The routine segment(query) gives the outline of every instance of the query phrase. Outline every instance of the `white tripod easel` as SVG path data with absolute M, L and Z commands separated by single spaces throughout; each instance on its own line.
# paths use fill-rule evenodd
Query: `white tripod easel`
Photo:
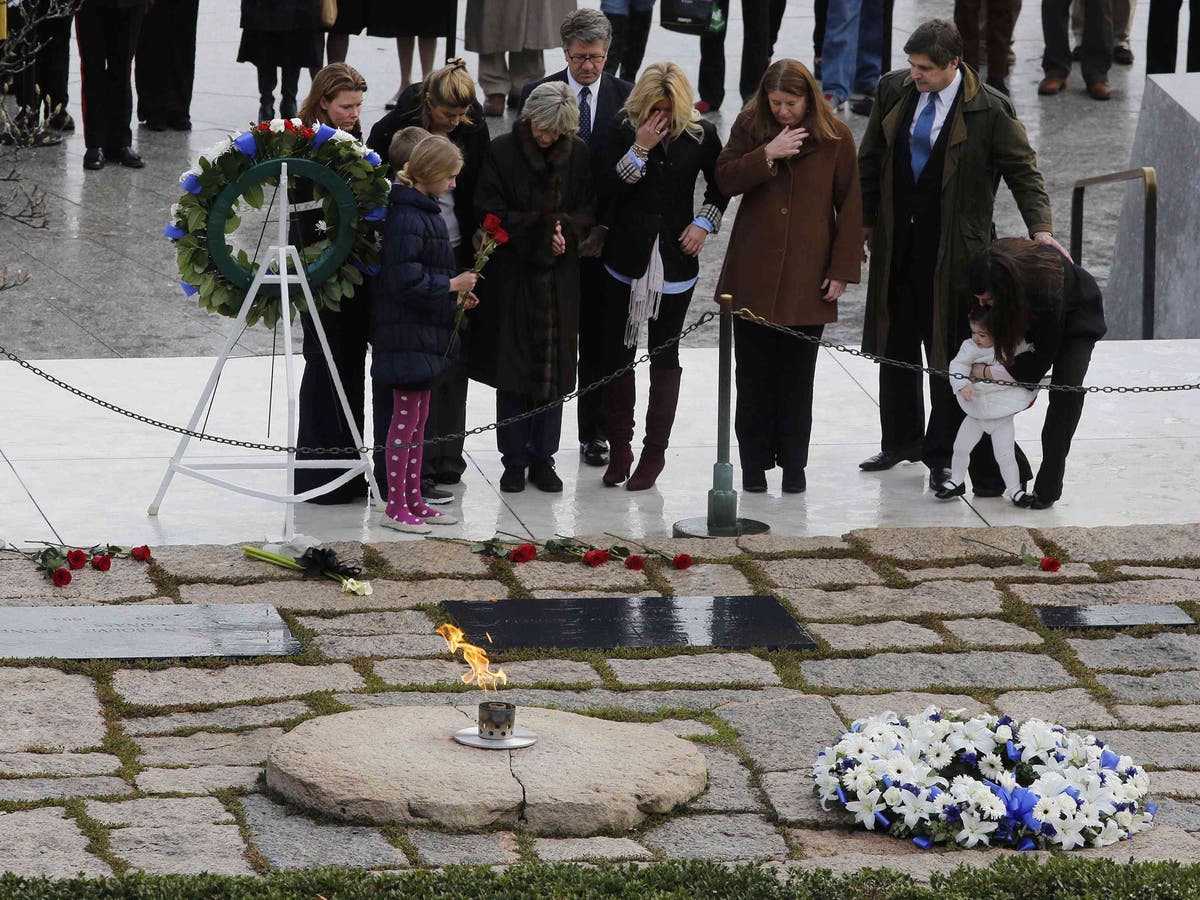
M 297 460 L 294 449 L 287 451 L 284 461 L 185 463 L 183 457 L 193 436 L 183 435 L 167 468 L 157 493 L 148 510 L 149 516 L 156 516 L 173 477 L 177 472 L 244 495 L 286 504 L 282 534 L 267 536 L 270 542 L 289 542 L 295 538 L 294 523 L 295 504 L 330 492 L 361 473 L 367 478 L 373 506 L 380 502 L 380 493 L 373 476 L 371 452 L 363 449 L 364 443 L 351 410 L 309 285 L 299 253 L 288 240 L 289 217 L 286 200 L 279 218 L 278 244 L 269 248 L 267 259 L 274 255 L 279 274 L 268 274 L 266 261 L 259 267 L 187 426 L 188 432 L 194 432 L 214 391 L 222 370 L 244 326 L 250 309 L 263 284 L 280 284 L 281 312 L 287 405 L 287 443 L 294 448 L 298 437 L 297 409 L 298 391 L 293 356 L 289 286 L 298 285 L 302 291 L 316 332 L 346 421 L 359 452 L 357 460 L 320 459 Z M 213 470 L 285 470 L 286 490 L 283 494 L 252 488 L 208 473 Z M 296 468 L 315 469 L 344 469 L 342 473 L 327 483 L 299 494 L 295 494 L 295 472 Z M 280 165 L 279 182 L 287 191 L 287 162 Z M 290 259 L 296 271 L 289 273 L 287 264 Z

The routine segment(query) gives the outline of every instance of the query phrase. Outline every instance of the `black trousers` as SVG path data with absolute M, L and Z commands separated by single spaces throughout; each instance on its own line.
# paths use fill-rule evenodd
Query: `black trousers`
M 351 448 L 357 445 L 343 411 L 310 314 L 302 312 L 304 370 L 299 393 L 298 446 L 313 448 Z M 347 302 L 339 312 L 321 311 L 321 320 L 359 435 L 363 431 L 366 373 L 365 360 L 370 320 L 370 301 L 364 285 L 360 287 L 354 299 Z M 374 390 L 373 416 L 376 445 L 382 445 L 391 417 L 391 390 L 385 386 Z M 363 477 L 356 477 L 328 494 L 315 498 L 311 502 L 321 504 L 347 503 L 366 496 L 367 486 Z M 338 476 L 339 469 L 297 469 L 296 474 L 296 491 L 301 492 L 325 484 Z M 355 459 L 358 453 L 321 454 L 297 452 L 297 459 Z M 375 456 L 376 475 L 384 470 L 381 452 Z M 387 407 L 380 431 L 380 403 Z
M 735 426 L 742 471 L 770 470 L 777 464 L 790 474 L 803 470 L 807 464 L 812 422 L 813 385 L 819 345 L 783 334 L 736 317 L 734 325 L 737 397 Z M 823 325 L 793 327 L 789 330 L 819 338 L 823 332 Z
M 458 339 L 459 353 L 457 360 L 436 379 L 431 387 L 430 408 L 424 432 L 426 439 L 462 433 L 466 427 L 466 407 L 468 391 L 468 379 L 466 363 L 466 349 L 471 337 L 465 326 Z M 467 465 L 463 454 L 464 438 L 424 445 L 422 461 L 422 479 L 431 479 L 444 476 L 454 481 L 466 471 Z M 463 240 L 455 249 L 456 260 L 460 270 L 467 270 L 473 265 L 473 249 L 470 240 Z
M 814 58 L 821 58 L 829 4 L 830 0 L 814 0 L 814 25 L 813 36 Z M 883 71 L 888 71 L 885 65 Z
M 137 50 L 135 64 L 135 81 L 138 95 L 137 114 L 139 120 L 175 124 L 189 120 L 195 68 L 196 35 L 199 0 L 157 0 L 145 15 Z
M 1033 490 L 1040 499 L 1054 501 L 1061 497 L 1066 460 L 1082 411 L 1085 394 L 1076 392 L 1049 391 L 1048 408 L 1041 435 L 1042 461 Z M 1095 342 L 1092 338 L 1065 338 L 1051 370 L 1051 384 L 1081 386 L 1088 369 Z
M 14 75 L 14 95 L 21 110 L 30 110 L 38 122 L 60 109 L 65 110 L 69 100 L 68 89 L 70 50 L 71 17 L 43 18 L 36 26 L 36 40 L 40 46 L 31 65 Z M 22 20 L 22 6 L 9 9 L 10 28 L 18 28 Z
M 1112 61 L 1113 41 L 1112 10 L 1111 0 L 1085 0 L 1084 25 L 1082 48 L 1081 70 L 1087 84 L 1107 80 Z M 1072 68 L 1071 43 L 1069 19 L 1072 0 L 1043 0 L 1041 12 L 1045 47 L 1043 58 L 1043 70 L 1048 77 L 1066 78 Z
M 131 120 L 133 104 L 130 80 L 133 56 L 137 45 L 144 12 L 143 7 L 115 8 L 84 2 L 76 16 L 76 33 L 81 58 L 82 104 L 85 146 L 114 152 L 132 144 Z
M 558 448 L 561 432 L 562 406 L 560 405 L 530 418 L 497 429 L 497 444 L 502 456 L 502 464 L 506 467 L 527 467 L 532 463 L 550 461 Z M 496 412 L 498 421 L 517 415 L 544 404 L 527 395 L 497 389 L 496 396 Z
M 604 375 L 608 374 L 632 363 L 637 354 L 637 347 L 627 348 L 624 344 L 625 325 L 628 318 L 630 287 L 605 273 L 604 351 Z M 648 322 L 648 347 L 652 349 L 660 346 L 679 335 L 694 291 L 694 287 L 682 293 L 662 295 L 658 316 Z M 679 368 L 678 342 L 672 344 L 652 358 L 649 365 L 659 368 Z
M 610 279 L 599 259 L 580 259 L 580 295 L 578 357 L 578 383 L 580 388 L 590 385 L 605 374 L 604 357 L 605 285 Z M 602 389 L 597 389 L 580 396 L 576 402 L 579 442 L 584 442 L 604 438 L 603 428 Z
M 1179 16 L 1183 0 L 1151 0 L 1147 28 L 1147 57 L 1146 70 L 1147 74 L 1175 73 L 1176 67 Z M 1189 18 L 1186 65 L 1187 72 L 1200 71 L 1200 0 L 1188 0 Z
M 742 0 L 743 36 L 739 89 L 743 101 L 749 100 L 756 90 L 763 74 L 770 63 L 786 6 L 787 0 Z M 718 109 L 723 102 L 725 90 L 725 42 L 727 28 L 717 33 L 707 32 L 700 37 L 700 50 L 701 56 L 697 88 L 700 99 Z M 717 0 L 718 4 L 728 21 L 730 0 Z

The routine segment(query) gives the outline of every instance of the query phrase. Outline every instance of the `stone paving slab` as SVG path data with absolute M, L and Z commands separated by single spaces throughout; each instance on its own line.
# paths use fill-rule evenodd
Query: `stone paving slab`
M 76 797 L 117 796 L 129 794 L 133 791 L 129 784 L 120 778 L 104 776 L 88 777 L 34 778 L 0 779 L 0 801 L 23 801 L 61 799 Z
M 997 697 L 994 705 L 1000 713 L 1018 719 L 1035 718 L 1073 728 L 1085 725 L 1096 727 L 1112 727 L 1120 724 L 1116 718 L 1084 689 L 1068 689 L 1057 691 L 1018 691 L 1008 692 Z
M 902 691 L 889 693 L 866 695 L 843 694 L 831 698 L 833 704 L 842 714 L 848 723 L 890 710 L 902 716 L 918 713 L 930 706 L 936 706 L 945 710 L 963 709 L 966 715 L 971 716 L 987 711 L 983 704 L 968 695 L 958 694 L 940 694 L 917 692 Z
M 624 590 L 620 589 L 570 590 L 538 589 L 530 592 L 535 599 L 545 599 L 568 598 L 576 599 L 585 598 L 604 598 L 616 596 L 625 597 L 657 597 L 662 596 L 661 592 L 650 589 L 635 591 Z
M 967 619 L 948 620 L 943 623 L 944 627 L 965 643 L 975 646 L 1005 646 L 1036 645 L 1044 643 L 1042 636 L 1035 632 L 1005 621 L 989 618 L 965 618 Z
M 533 684 L 538 682 L 600 684 L 601 677 L 589 664 L 571 660 L 548 659 L 503 663 L 499 663 L 508 677 L 508 687 Z M 386 683 L 400 685 L 429 684 L 462 684 L 462 675 L 468 670 L 462 661 L 415 659 L 395 659 L 377 662 L 373 669 Z
M 138 799 L 116 802 L 88 801 L 85 806 L 89 817 L 107 826 L 166 827 L 181 824 L 229 824 L 236 821 L 230 812 L 215 798 L 202 797 L 182 799 Z
M 666 565 L 662 570 L 663 575 L 670 585 L 675 596 L 743 596 L 752 595 L 756 593 L 743 573 L 731 565 L 713 564 L 697 564 L 686 570 L 676 570 Z
M 254 844 L 267 860 L 273 870 L 333 866 L 391 869 L 409 867 L 403 851 L 391 844 L 376 828 L 322 823 L 257 794 L 239 798 Z
M 120 759 L 110 754 L 98 753 L 77 754 L 73 753 L 18 753 L 0 753 L 0 772 L 7 776 L 14 775 L 24 776 L 37 775 L 70 776 L 103 775 L 115 772 L 121 765 Z
M 1200 769 L 1200 733 L 1185 732 L 1113 730 L 1096 732 L 1096 737 L 1108 743 L 1115 752 L 1132 757 L 1138 765 L 1149 766 L 1157 768 Z
M 1084 563 L 1063 563 L 1057 572 L 1045 572 L 1036 567 L 1023 565 L 991 566 L 972 564 L 944 567 L 935 567 L 901 570 L 904 577 L 913 582 L 950 579 L 963 580 L 1008 580 L 1019 579 L 1050 580 L 1054 581 L 1071 578 L 1097 577 L 1097 573 L 1091 566 Z
M 789 831 L 793 843 L 806 859 L 811 859 L 844 855 L 861 856 L 936 856 L 963 853 L 963 851 L 933 849 L 925 852 L 908 840 L 900 840 L 885 834 L 857 830 L 853 831 L 826 829 L 794 828 Z
M 748 811 L 759 812 L 761 804 L 749 784 L 749 771 L 731 751 L 722 748 L 699 745 L 708 766 L 708 783 L 706 791 L 689 805 L 696 811 Z
M 137 742 L 141 749 L 140 760 L 145 765 L 210 765 L 255 766 L 265 763 L 268 747 L 285 732 L 280 728 L 262 728 L 250 731 L 218 733 L 201 732 L 185 737 L 140 737 Z
M 784 588 L 812 588 L 836 585 L 852 585 L 883 584 L 885 579 L 867 564 L 853 559 L 786 559 L 758 563 L 774 584 Z
M 712 559 L 738 556 L 740 551 L 738 538 L 728 537 L 710 538 L 648 538 L 639 542 L 641 546 L 659 550 L 672 556 L 681 553 L 689 554 L 695 559 Z M 606 538 L 599 537 L 593 542 L 597 545 L 604 545 Z M 638 552 L 636 545 L 627 543 L 631 550 Z M 610 542 L 615 539 L 607 538 Z
M 442 659 L 391 659 L 375 663 L 373 668 L 376 673 L 385 683 L 399 685 L 462 684 L 462 676 L 467 669 L 461 662 Z
M 678 818 L 657 827 L 646 833 L 643 838 L 647 845 L 673 859 L 748 860 L 753 859 L 781 859 L 787 856 L 787 847 L 781 835 L 763 818 L 750 814 L 693 816 Z
M 202 765 L 185 768 L 146 768 L 134 778 L 138 789 L 150 793 L 207 794 L 214 791 L 228 789 L 254 789 L 262 769 L 254 766 Z
M 1081 661 L 1091 669 L 1100 671 L 1118 669 L 1134 671 L 1193 669 L 1200 668 L 1200 635 L 1165 632 L 1138 639 L 1121 633 L 1112 639 L 1079 639 L 1068 641 Z
M 382 557 L 390 568 L 402 574 L 457 575 L 483 575 L 488 573 L 487 563 L 481 555 L 471 552 L 469 544 L 440 540 L 423 540 L 419 541 L 400 541 L 373 543 L 365 545 Z
M 685 719 L 677 719 L 671 718 L 648 724 L 668 731 L 680 737 L 705 736 L 715 734 L 716 730 L 709 724 L 695 720 Z
M 147 706 L 163 706 L 196 703 L 218 703 L 231 704 L 254 699 L 296 696 L 316 691 L 353 690 L 363 686 L 363 680 L 349 665 L 342 663 L 324 665 L 304 666 L 288 663 L 270 663 L 258 665 L 243 665 L 214 670 L 180 667 L 149 671 L 121 669 L 113 675 L 113 687 L 129 703 Z
M 1114 708 L 1118 716 L 1131 726 L 1152 728 L 1156 726 L 1178 725 L 1200 728 L 1200 706 L 1194 705 L 1147 706 L 1139 705 L 1119 705 Z
M 1193 865 L 1200 856 L 1200 841 L 1182 829 L 1169 825 L 1156 825 L 1152 828 L 1140 833 L 1129 840 L 1098 849 L 1090 848 L 1073 852 L 1088 857 L 1105 858 L 1120 862 L 1151 862 L 1166 861 Z
M 653 854 L 635 841 L 625 838 L 594 837 L 592 838 L 539 838 L 535 840 L 534 851 L 540 860 L 547 863 L 574 861 L 602 861 L 643 860 L 652 858 Z
M 649 659 L 606 659 L 618 681 L 628 685 L 642 685 L 658 683 L 708 684 L 739 683 L 769 685 L 780 685 L 779 676 L 770 662 L 747 653 L 704 653 Z
M 67 817 L 60 807 L 45 807 L 0 814 L 0 858 L 3 862 L 3 869 L 23 877 L 63 877 L 79 873 L 91 878 L 112 875 L 108 865 L 87 851 L 88 839 L 79 829 L 75 821 Z
M 93 680 L 85 676 L 68 674 L 44 667 L 0 667 L 0 696 L 5 699 L 0 705 L 0 752 L 25 750 L 31 747 L 76 750 L 97 746 L 104 740 L 105 728 Z
M 282 580 L 294 581 L 303 578 L 302 572 L 249 559 L 245 556 L 241 545 L 207 545 L 164 546 L 153 549 L 153 563 L 170 577 L 182 581 L 206 581 L 243 579 L 259 581 Z M 361 559 L 361 550 L 356 547 L 357 557 Z
M 779 699 L 809 696 L 791 689 L 766 687 L 761 689 L 688 689 L 616 691 L 601 689 L 577 691 L 519 688 L 501 691 L 505 700 L 524 706 L 536 706 L 572 711 L 616 708 L 643 713 L 653 713 L 661 709 L 699 711 L 711 710 L 726 703 Z M 357 709 L 393 706 L 437 706 L 462 704 L 464 697 L 477 697 L 475 693 L 462 693 L 398 691 L 366 694 L 336 694 L 335 700 Z
M 1139 578 L 1148 578 L 1155 577 L 1200 580 L 1200 567 L 1192 568 L 1167 567 L 1162 566 L 1117 566 L 1116 571 L 1121 574 Z
M 307 714 L 311 709 L 302 701 L 283 701 L 283 702 L 220 708 L 211 711 L 174 713 L 170 714 L 126 719 L 121 722 L 121 727 L 125 734 L 132 736 L 163 735 L 178 731 L 199 728 L 220 728 L 235 729 L 256 726 L 272 725 Z
M 934 686 L 991 688 L 1040 688 L 1071 685 L 1074 680 L 1060 664 L 1048 657 L 1014 652 L 971 651 L 964 653 L 883 653 L 864 659 L 841 659 L 809 660 L 801 663 L 801 675 L 808 682 L 818 686 L 843 689 L 919 689 Z
M 390 634 L 355 636 L 341 635 L 319 635 L 313 643 L 327 657 L 334 659 L 353 659 L 370 657 L 432 656 L 446 654 L 446 643 L 438 634 Z
M 1120 674 L 1101 674 L 1096 677 L 1117 699 L 1131 703 L 1200 703 L 1200 671 L 1179 672 L 1169 672 L 1144 676 Z
M 837 828 L 845 824 L 845 813 L 823 809 L 819 800 L 812 792 L 812 783 L 806 773 L 811 769 L 812 759 L 808 766 L 794 771 L 767 772 L 762 775 L 761 783 L 768 800 L 782 822 L 830 828 Z
M 835 650 L 855 650 L 870 649 L 875 650 L 894 647 L 909 648 L 935 646 L 943 643 L 943 636 L 928 628 L 905 622 L 884 622 L 866 625 L 810 624 L 807 629 L 824 640 Z
M 737 543 L 740 549 L 749 553 L 775 554 L 784 553 L 818 553 L 832 551 L 848 551 L 852 549 L 851 545 L 840 536 L 823 536 L 803 537 L 766 534 L 764 535 L 748 535 L 737 538 Z
M 375 579 L 371 581 L 373 592 L 371 596 L 360 596 L 343 592 L 330 580 L 283 583 L 276 582 L 241 586 L 209 585 L 181 585 L 180 594 L 182 602 L 197 604 L 230 603 L 270 603 L 281 609 L 309 611 L 332 611 L 386 609 L 404 609 L 447 600 L 477 600 L 507 597 L 507 588 L 499 581 L 439 579 L 427 581 L 392 581 Z
M 150 577 L 147 564 L 125 558 L 114 560 L 109 572 L 101 572 L 88 567 L 72 571 L 72 582 L 64 587 L 56 587 L 26 560 L 15 557 L 3 556 L 0 560 L 0 606 L 71 606 L 109 603 L 132 599 L 158 597 L 159 590 Z
M 1084 527 L 1065 527 L 1046 529 L 1042 532 L 1045 537 L 1060 547 L 1075 561 L 1090 562 L 1110 560 L 1151 561 L 1184 557 L 1200 557 L 1200 524 L 1180 525 L 1143 525 Z
M 1183 579 L 1131 581 L 1102 584 L 1015 584 L 1010 588 L 1018 598 L 1033 605 L 1059 605 L 1068 606 L 1122 604 L 1165 604 L 1200 600 L 1200 583 Z
M 510 864 L 518 861 L 517 843 L 514 835 L 508 831 L 489 834 L 447 834 L 419 828 L 409 828 L 406 834 L 417 849 L 421 862 L 430 865 L 485 865 Z
M 1000 557 L 1005 551 L 1016 557 L 1022 544 L 1036 553 L 1037 545 L 1031 532 L 1022 526 L 989 527 L 985 533 L 976 528 L 942 527 L 922 528 L 883 528 L 861 529 L 850 532 L 850 537 L 864 542 L 871 553 L 905 562 L 917 562 L 927 560 L 962 560 L 978 556 Z M 990 549 L 962 538 L 983 539 L 997 549 Z
M 116 855 L 128 861 L 132 869 L 145 871 L 152 874 L 195 874 L 203 872 L 228 875 L 254 875 L 244 855 L 245 847 L 236 824 L 178 824 L 164 827 L 130 827 L 112 830 L 109 835 L 110 849 Z
M 420 634 L 427 634 L 433 631 L 435 623 L 425 612 L 417 610 L 383 611 L 382 612 L 352 613 L 328 617 L 314 616 L 297 616 L 297 623 L 318 634 L 341 635 Z
M 803 620 L 823 621 L 863 617 L 891 619 L 929 614 L 941 616 L 973 616 L 1002 613 L 1002 595 L 993 587 L 974 582 L 947 581 L 928 582 L 914 588 L 896 589 L 879 586 L 866 586 L 840 591 L 826 591 L 814 589 L 781 589 L 779 593 L 790 601 L 798 616 Z
M 1169 795 L 1196 799 L 1200 799 L 1200 772 L 1192 772 L 1177 770 L 1165 770 L 1150 773 L 1151 791 L 1157 795 Z
M 1200 803 L 1159 798 L 1158 802 L 1159 808 L 1155 816 L 1155 825 L 1178 827 L 1188 832 L 1195 832 L 1200 831 Z
M 819 750 L 836 741 L 844 731 L 844 726 L 827 699 L 815 696 L 798 695 L 784 700 L 770 700 L 733 703 L 719 707 L 715 713 L 739 732 L 739 740 L 756 765 L 763 771 L 779 771 L 810 768 Z
M 536 560 L 513 566 L 515 576 L 528 590 L 569 590 L 573 589 L 596 590 L 640 591 L 650 588 L 644 573 L 628 569 L 620 562 L 613 561 L 594 568 L 588 566 L 581 561 L 571 562 L 548 562 Z M 501 596 L 496 593 L 488 596 Z

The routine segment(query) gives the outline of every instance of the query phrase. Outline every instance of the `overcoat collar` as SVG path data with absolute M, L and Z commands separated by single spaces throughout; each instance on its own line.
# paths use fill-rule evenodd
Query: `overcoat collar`
M 942 182 L 944 188 L 956 172 L 958 154 L 954 148 L 967 140 L 966 114 L 986 109 L 988 103 L 977 74 L 967 64 L 959 63 L 962 76 L 962 85 L 959 98 L 951 122 Z M 889 150 L 894 147 L 907 107 L 917 92 L 913 79 L 910 75 L 903 80 L 901 98 L 884 117 L 882 127 Z

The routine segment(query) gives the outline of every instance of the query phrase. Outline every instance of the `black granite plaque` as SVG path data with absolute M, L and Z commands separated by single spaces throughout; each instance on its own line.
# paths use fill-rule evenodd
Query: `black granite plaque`
M 137 605 L 21 608 L 0 608 L 0 658 L 115 659 L 153 659 L 203 657 L 251 657 L 265 655 L 292 655 L 301 648 L 272 604 L 202 605 Z
M 726 648 L 813 649 L 816 643 L 777 600 L 769 596 L 710 596 L 706 597 L 632 597 L 503 599 L 495 601 L 445 601 L 443 605 L 472 642 L 482 643 L 489 634 L 494 649 L 598 649 L 688 646 Z
M 1037 613 L 1043 624 L 1050 628 L 1062 629 L 1123 628 L 1144 625 L 1177 626 L 1189 626 L 1197 624 L 1183 609 L 1174 604 L 1130 605 L 1110 605 L 1076 606 L 1042 606 L 1037 608 Z

